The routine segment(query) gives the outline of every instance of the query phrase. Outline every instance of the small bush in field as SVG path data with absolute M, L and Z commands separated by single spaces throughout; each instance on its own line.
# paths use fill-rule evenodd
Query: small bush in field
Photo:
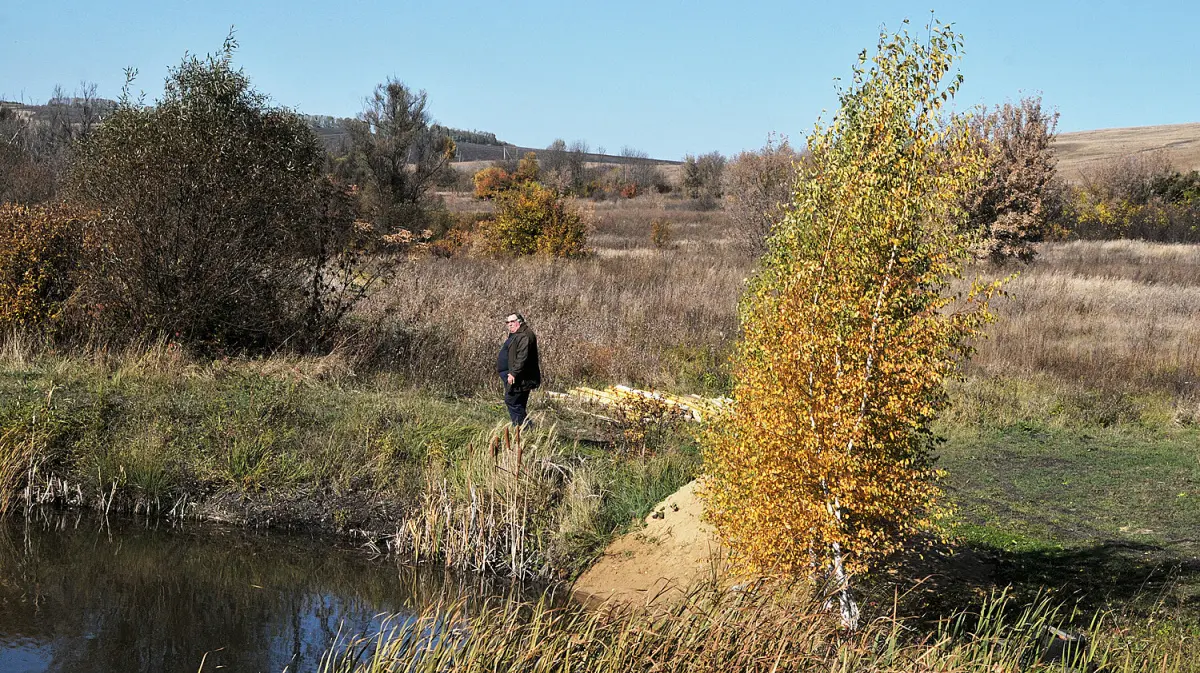
M 669 220 L 661 219 L 654 219 L 651 224 L 650 239 L 655 248 L 661 250 L 669 248 L 671 245 L 673 237 L 671 224 Z
M 430 243 L 428 247 L 430 254 L 436 257 L 445 258 L 449 258 L 453 257 L 469 243 L 471 238 L 470 232 L 462 229 L 454 228 L 445 233 L 441 238 Z
M 697 157 L 691 155 L 687 155 L 683 164 L 682 186 L 685 193 L 691 198 L 697 199 L 702 209 L 707 210 L 714 209 L 723 195 L 723 175 L 728 160 L 718 152 L 714 151 Z
M 740 247 L 755 257 L 761 256 L 765 251 L 767 238 L 786 213 L 786 205 L 790 202 L 796 171 L 795 164 L 801 156 L 793 150 L 786 138 L 776 142 L 775 136 L 769 136 L 766 145 L 760 150 L 739 153 L 727 167 L 724 175 L 726 199 L 733 237 Z
M 38 326 L 55 317 L 61 304 L 69 298 L 74 288 L 72 274 L 78 261 L 80 224 L 75 212 L 63 206 L 25 206 L 7 203 L 0 206 L 0 330 L 24 329 Z
M 494 220 L 481 224 L 480 233 L 484 247 L 494 252 L 519 255 L 538 254 L 559 257 L 580 256 L 584 251 L 587 229 L 582 213 L 555 190 L 535 182 L 527 182 L 496 195 L 497 213 Z
M 478 171 L 473 178 L 474 188 L 474 196 L 479 199 L 492 199 L 502 192 L 512 187 L 514 181 L 512 175 L 500 167 L 492 166 Z
M 1175 171 L 1155 178 L 1152 182 L 1151 189 L 1154 195 L 1159 197 L 1170 203 L 1183 203 L 1190 204 L 1200 201 L 1200 172 L 1193 170 L 1186 174 Z
M 513 174 L 513 179 L 518 182 L 525 182 L 538 181 L 540 178 L 540 166 L 535 152 L 527 152 L 523 158 L 518 163 L 516 170 Z
M 628 199 L 635 198 L 639 193 L 639 186 L 635 183 L 627 183 L 621 187 L 620 193 L 621 197 Z

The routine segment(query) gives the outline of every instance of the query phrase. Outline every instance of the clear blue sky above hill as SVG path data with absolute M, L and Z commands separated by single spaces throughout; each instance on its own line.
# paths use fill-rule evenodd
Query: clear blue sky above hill
M 928 21 L 931 3 L 648 0 L 501 2 L 294 2 L 133 0 L 39 3 L 7 0 L 0 5 L 0 98 L 44 103 L 57 83 L 71 90 L 84 80 L 98 84 L 100 96 L 117 97 L 126 65 L 140 69 L 137 86 L 155 99 L 168 69 L 187 52 L 204 54 L 218 50 L 231 24 L 241 45 L 236 58 L 256 87 L 278 103 L 306 113 L 353 117 L 374 85 L 392 75 L 428 93 L 432 116 L 445 125 L 491 131 L 507 142 L 542 148 L 558 136 L 615 152 L 627 144 L 663 159 L 718 149 L 727 154 L 760 146 L 772 130 L 800 140 L 824 110 L 836 107 L 835 77 L 845 77 L 860 50 L 874 50 L 880 28 L 894 31 L 908 17 L 919 31 Z M 1195 66 L 1196 27 L 1200 24 L 1200 4 L 1186 2 L 1014 1 L 960 2 L 936 8 L 938 19 L 953 23 L 966 39 L 960 106 L 995 104 L 1036 92 L 1061 112 L 1060 131 L 1200 121 L 1200 69 Z

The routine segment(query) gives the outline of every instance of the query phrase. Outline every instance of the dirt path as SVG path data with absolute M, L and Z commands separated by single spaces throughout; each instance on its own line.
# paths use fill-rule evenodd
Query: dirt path
M 610 544 L 603 556 L 576 581 L 574 590 L 581 601 L 595 603 L 611 599 L 646 605 L 677 595 L 696 582 L 717 576 L 723 564 L 724 550 L 715 539 L 712 528 L 700 521 L 702 506 L 695 493 L 696 484 L 693 480 L 657 505 L 645 521 L 645 527 L 627 534 Z

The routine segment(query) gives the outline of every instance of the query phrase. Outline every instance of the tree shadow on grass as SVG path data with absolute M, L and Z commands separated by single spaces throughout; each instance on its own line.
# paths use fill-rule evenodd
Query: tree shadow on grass
M 1200 558 L 1195 541 L 1189 540 L 1160 545 L 1118 540 L 1111 540 L 1064 549 L 1006 550 L 983 545 L 934 546 L 921 553 L 907 552 L 899 556 L 889 570 L 864 582 L 864 592 L 876 605 L 885 600 L 903 614 L 925 619 L 937 619 L 976 604 L 989 593 L 1005 590 L 1017 604 L 1028 604 L 1044 596 L 1089 617 L 1097 612 L 1110 610 L 1144 616 L 1162 610 L 1200 617 Z

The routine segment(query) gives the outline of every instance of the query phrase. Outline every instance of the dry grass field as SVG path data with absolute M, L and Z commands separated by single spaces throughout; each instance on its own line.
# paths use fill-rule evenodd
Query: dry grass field
M 449 258 L 424 258 L 407 265 L 393 283 L 358 309 L 363 324 L 394 335 L 379 354 L 415 383 L 462 392 L 489 390 L 493 353 L 502 336 L 501 317 L 513 310 L 524 312 L 541 337 L 550 389 L 562 389 L 582 382 L 644 385 L 693 392 L 717 392 L 727 384 L 727 355 L 736 334 L 736 301 L 754 263 L 733 246 L 726 213 L 686 210 L 686 200 L 655 196 L 587 205 L 594 225 L 589 241 L 592 253 L 583 260 L 501 259 L 466 254 Z M 999 319 L 967 368 L 971 376 L 1040 378 L 1074 387 L 1166 395 L 1179 404 L 1193 404 L 1200 386 L 1200 247 L 1130 241 L 1045 243 L 1031 266 L 997 268 L 984 264 L 973 270 L 986 276 L 1021 272 L 997 306 Z M 671 222 L 672 242 L 662 250 L 650 243 L 651 223 L 657 219 Z M 464 209 L 473 205 L 465 198 L 453 205 Z
M 1200 169 L 1200 123 L 1094 130 L 1059 134 L 1053 146 L 1058 162 L 1057 166 L 1059 174 L 1069 182 L 1078 181 L 1087 170 L 1096 164 L 1144 152 L 1162 151 L 1176 169 L 1184 172 Z
M 971 364 L 971 370 L 992 375 L 1047 375 L 1060 380 L 1106 390 L 1159 391 L 1181 398 L 1193 398 L 1200 389 L 1200 246 L 1126 241 L 1084 241 L 1043 245 L 1038 260 L 1009 285 L 1009 298 L 999 305 L 999 318 Z
M 359 307 L 358 316 L 371 329 L 395 333 L 397 342 L 380 355 L 402 374 L 417 382 L 457 392 L 477 391 L 490 387 L 495 352 L 503 336 L 502 317 L 513 311 L 523 312 L 539 335 L 549 388 L 558 390 L 582 382 L 626 383 L 685 389 L 718 389 L 724 350 L 735 330 L 735 303 L 751 261 L 733 253 L 723 231 L 725 222 L 723 213 L 670 210 L 673 202 L 650 198 L 586 205 L 595 226 L 589 239 L 593 254 L 582 260 L 502 259 L 468 254 L 447 259 L 429 257 L 405 266 L 392 284 Z M 674 240 L 666 248 L 654 248 L 649 237 L 653 220 L 669 220 Z

